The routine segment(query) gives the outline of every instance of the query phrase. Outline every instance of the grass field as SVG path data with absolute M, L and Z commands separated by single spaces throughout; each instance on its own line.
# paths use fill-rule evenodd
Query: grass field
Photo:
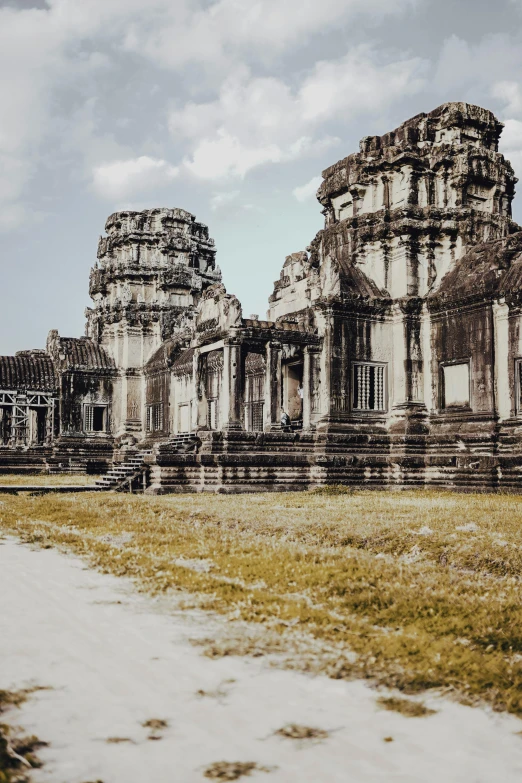
M 0 473 L 0 486 L 77 486 L 93 485 L 98 477 L 97 475 L 73 474 L 12 474 Z
M 90 493 L 61 496 L 0 496 L 0 531 L 41 546 L 58 546 L 85 558 L 94 566 L 111 573 L 133 577 L 140 589 L 156 593 L 171 590 L 181 590 L 187 606 L 196 604 L 250 624 L 246 633 L 244 624 L 227 623 L 230 632 L 227 638 L 209 640 L 205 651 L 210 655 L 284 653 L 287 665 L 323 672 L 334 678 L 364 677 L 409 694 L 432 688 L 451 693 L 466 703 L 488 702 L 494 708 L 522 715 L 522 504 L 516 496 L 472 495 L 414 491 L 394 494 L 377 492 L 260 494 L 235 496 L 191 495 L 156 497 Z

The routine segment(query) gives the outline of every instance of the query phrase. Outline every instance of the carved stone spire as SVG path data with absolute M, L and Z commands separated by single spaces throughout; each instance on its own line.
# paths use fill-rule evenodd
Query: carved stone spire
M 105 228 L 107 236 L 99 238 L 98 261 L 90 272 L 90 294 L 95 306 L 87 311 L 87 335 L 104 345 L 120 367 L 142 366 L 162 341 L 173 334 L 182 317 L 195 308 L 203 290 L 221 279 L 220 270 L 216 266 L 214 241 L 209 237 L 207 225 L 197 222 L 192 214 L 181 209 L 155 209 L 139 212 L 118 212 L 108 217 Z M 132 334 L 134 339 L 124 339 Z

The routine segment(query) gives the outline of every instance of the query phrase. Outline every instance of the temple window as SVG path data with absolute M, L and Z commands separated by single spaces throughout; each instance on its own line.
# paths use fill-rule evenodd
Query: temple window
M 155 403 L 147 406 L 147 432 L 153 432 L 162 431 L 164 423 L 163 418 L 163 403 Z
M 441 369 L 442 393 L 442 407 L 446 409 L 457 408 L 470 408 L 470 364 L 468 360 L 464 362 L 454 363 L 442 365 Z
M 353 363 L 353 383 L 352 408 L 356 411 L 386 411 L 386 365 L 374 363 Z
M 244 416 L 244 426 L 247 431 L 260 432 L 264 430 L 264 408 L 266 364 L 264 356 L 260 353 L 248 352 L 245 358 Z M 258 320 L 258 315 L 252 315 L 250 320 Z
M 107 415 L 106 417 L 107 406 L 103 405 L 84 405 L 84 431 L 89 433 L 94 432 L 105 432 L 107 428 Z

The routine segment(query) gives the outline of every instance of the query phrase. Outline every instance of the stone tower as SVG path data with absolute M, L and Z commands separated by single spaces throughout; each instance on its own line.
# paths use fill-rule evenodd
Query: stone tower
M 465 103 L 447 103 L 427 114 L 419 114 L 383 136 L 364 137 L 360 143 L 360 151 L 349 155 L 323 171 L 323 181 L 317 193 L 325 218 L 325 226 L 311 243 L 310 258 L 304 253 L 289 256 L 271 297 L 268 318 L 275 320 L 298 308 L 310 307 L 319 298 L 343 295 L 343 279 L 347 270 L 360 270 L 379 288 L 395 299 L 403 297 L 425 297 L 468 248 L 481 242 L 499 239 L 520 229 L 511 219 L 511 206 L 517 181 L 511 165 L 497 149 L 503 126 L 490 111 Z
M 210 285 L 221 280 L 220 270 L 216 266 L 214 241 L 209 237 L 208 228 L 187 211 L 180 209 L 153 209 L 140 212 L 125 211 L 114 213 L 108 218 L 105 228 L 107 236 L 99 238 L 98 259 L 90 274 L 90 294 L 95 306 L 87 311 L 86 335 L 102 346 L 114 360 L 119 373 L 119 382 L 115 390 L 113 431 L 120 436 L 126 434 L 140 436 L 143 422 L 143 366 L 162 342 L 184 326 L 191 317 L 202 292 Z
M 431 400 L 430 351 L 430 318 L 426 300 L 437 291 L 442 280 L 472 246 L 505 238 L 521 229 L 510 217 L 516 181 L 512 166 L 497 149 L 503 126 L 490 111 L 465 103 L 447 103 L 428 113 L 419 114 L 383 136 L 364 137 L 359 150 L 326 169 L 317 196 L 323 207 L 325 226 L 313 240 L 308 253 L 296 253 L 288 257 L 270 300 L 268 319 L 308 320 L 312 312 L 325 346 L 322 357 L 323 393 L 327 412 L 323 419 L 324 427 L 361 426 L 354 423 L 350 376 L 356 359 L 391 363 L 386 395 L 390 410 L 386 426 L 397 433 L 423 428 L 427 400 Z
M 516 180 L 511 164 L 498 152 L 498 143 L 503 126 L 490 111 L 465 103 L 446 103 L 428 114 L 419 114 L 383 136 L 366 137 L 360 141 L 360 152 L 352 154 L 325 170 L 317 196 L 324 208 L 325 230 L 321 237 L 323 255 L 336 256 L 341 263 L 353 263 L 393 298 L 408 296 L 425 296 L 469 246 L 504 237 L 518 228 L 511 220 L 511 208 Z

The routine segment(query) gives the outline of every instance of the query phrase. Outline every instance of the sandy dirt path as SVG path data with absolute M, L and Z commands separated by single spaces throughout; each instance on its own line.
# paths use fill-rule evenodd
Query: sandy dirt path
M 480 709 L 471 709 L 437 697 L 425 700 L 438 714 L 423 718 L 407 718 L 378 708 L 376 691 L 361 682 L 342 682 L 270 668 L 263 659 L 207 659 L 188 639 L 209 634 L 220 621 L 197 612 L 179 612 L 171 602 L 151 600 L 134 592 L 130 582 L 86 569 L 84 562 L 53 550 L 35 550 L 9 539 L 0 541 L 0 688 L 19 688 L 34 684 L 53 688 L 35 693 L 20 710 L 9 711 L 7 719 L 50 743 L 40 754 L 45 766 L 34 773 L 35 783 L 149 783 L 202 783 L 206 766 L 217 761 L 252 761 L 274 770 L 253 772 L 248 780 L 270 783 L 367 783 L 390 782 L 521 783 L 522 773 L 522 720 Z M 330 737 L 320 742 L 297 742 L 274 735 L 275 730 L 290 722 L 331 730 Z M 142 723 L 155 718 L 169 722 L 160 739 L 152 741 Z M 200 691 L 221 691 L 221 697 L 197 695 Z M 128 742 L 106 743 L 110 737 L 128 738 Z

